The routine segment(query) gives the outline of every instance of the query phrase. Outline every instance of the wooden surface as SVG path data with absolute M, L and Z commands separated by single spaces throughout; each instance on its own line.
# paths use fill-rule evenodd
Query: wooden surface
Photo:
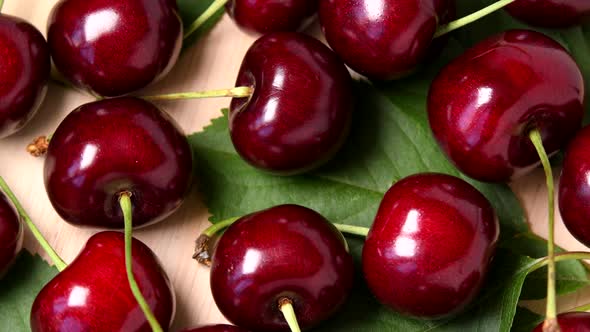
M 19 133 L 0 141 L 0 171 L 48 240 L 67 263 L 73 260 L 90 235 L 98 231 L 73 227 L 63 221 L 52 208 L 45 191 L 42 173 L 43 159 L 30 157 L 24 150 L 25 145 L 38 135 L 52 133 L 59 123 L 71 110 L 93 98 L 79 92 L 51 84 L 44 104 L 34 119 Z M 191 258 L 195 236 L 208 225 L 208 211 L 195 187 L 192 192 L 178 212 L 164 222 L 148 228 L 135 231 L 134 235 L 152 248 L 161 260 L 174 286 L 177 297 L 177 311 L 173 330 L 210 323 L 217 323 L 225 321 L 213 302 L 209 287 L 208 269 L 197 265 Z M 195 45 L 183 53 L 172 72 L 162 81 L 146 89 L 145 93 L 162 93 L 200 90 L 232 87 L 243 56 L 255 38 L 242 33 L 226 15 L 215 28 Z M 211 119 L 220 115 L 220 109 L 228 106 L 228 99 L 201 100 L 168 102 L 160 105 L 176 119 L 187 133 L 199 131 L 209 123 Z M 534 231 L 542 236 L 546 236 L 546 193 L 542 170 L 537 171 L 511 185 L 523 204 Z M 45 34 L 47 16 L 56 0 L 6 0 L 2 12 L 24 18 L 31 22 Z M 571 237 L 558 219 L 556 238 L 559 245 L 571 250 L 588 250 Z M 585 291 L 559 300 L 563 309 L 590 301 L 590 291 Z M 25 247 L 33 252 L 39 252 L 39 247 L 31 235 L 27 233 Z M 528 304 L 542 312 L 542 303 Z

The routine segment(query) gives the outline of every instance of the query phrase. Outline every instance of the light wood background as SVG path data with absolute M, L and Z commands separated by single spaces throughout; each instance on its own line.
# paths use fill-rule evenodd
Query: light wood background
M 38 135 L 52 133 L 59 123 L 72 109 L 94 99 L 82 93 L 51 84 L 45 101 L 37 116 L 19 133 L 0 141 L 0 172 L 12 188 L 44 235 L 66 262 L 71 262 L 90 236 L 99 230 L 80 229 L 65 223 L 53 209 L 47 197 L 43 182 L 43 158 L 33 158 L 24 151 L 25 145 Z M 226 322 L 213 302 L 209 287 L 209 273 L 207 268 L 199 266 L 191 258 L 195 238 L 208 224 L 208 210 L 195 188 L 178 212 L 167 220 L 151 227 L 135 231 L 134 235 L 152 248 L 161 260 L 174 286 L 177 296 L 177 312 L 173 330 L 205 324 Z M 217 26 L 196 44 L 184 52 L 173 70 L 164 80 L 146 89 L 145 93 L 164 93 L 232 87 L 243 56 L 255 38 L 240 31 L 226 15 Z M 210 119 L 220 115 L 220 109 L 228 106 L 229 100 L 225 99 L 200 100 L 168 102 L 160 105 L 176 119 L 187 133 L 197 132 L 210 123 Z M 537 170 L 532 174 L 519 180 L 511 185 L 524 206 L 534 232 L 546 236 L 546 193 L 542 170 Z M 23 18 L 31 22 L 45 35 L 47 16 L 56 0 L 6 0 L 2 12 Z M 588 250 L 570 236 L 559 218 L 557 222 L 556 243 L 570 250 Z M 590 289 L 560 299 L 560 308 L 566 309 L 590 299 Z M 28 232 L 24 247 L 33 252 L 39 252 L 40 248 Z M 537 311 L 542 312 L 542 302 L 527 303 Z

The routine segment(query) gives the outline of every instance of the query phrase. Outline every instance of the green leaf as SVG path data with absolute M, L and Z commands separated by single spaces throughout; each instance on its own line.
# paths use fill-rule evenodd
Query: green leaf
M 215 1 L 213 0 L 177 0 L 177 2 L 185 30 Z M 216 14 L 212 16 L 209 20 L 198 29 L 188 38 L 183 43 L 183 49 L 184 49 L 195 42 L 206 33 L 210 31 L 219 21 L 222 17 L 224 13 L 224 9 L 220 9 Z
M 518 306 L 513 326 L 511 332 L 531 332 L 539 324 L 544 320 L 544 317 L 533 312 L 525 308 L 519 307 Z
M 48 283 L 58 272 L 56 269 L 50 266 L 42 259 L 38 255 L 33 256 L 28 251 L 23 251 L 19 256 L 13 267 L 9 270 L 6 276 L 0 280 L 0 330 L 7 328 L 12 332 L 21 332 L 30 331 L 29 318 L 32 305 L 37 295 L 46 283 Z

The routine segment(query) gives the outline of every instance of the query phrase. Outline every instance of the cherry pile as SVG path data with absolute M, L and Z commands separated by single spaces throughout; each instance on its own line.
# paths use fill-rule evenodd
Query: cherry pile
M 16 17 L 0 14 L 0 138 L 13 134 L 29 121 L 41 104 L 50 78 L 50 60 L 68 83 L 98 98 L 73 110 L 48 138 L 40 139 L 27 149 L 37 155 L 45 154 L 44 183 L 51 204 L 65 221 L 77 226 L 116 230 L 95 233 L 71 264 L 66 264 L 44 239 L 1 176 L 0 211 L 0 277 L 8 270 L 21 249 L 25 222 L 61 272 L 42 289 L 31 308 L 30 324 L 34 332 L 73 331 L 167 331 L 173 322 L 176 307 L 174 291 L 154 252 L 132 236 L 132 229 L 162 221 L 179 208 L 193 183 L 193 155 L 184 132 L 170 115 L 154 105 L 152 101 L 208 97 L 231 97 L 228 134 L 242 160 L 260 170 L 280 177 L 301 174 L 322 166 L 338 152 L 353 126 L 354 82 L 347 67 L 373 81 L 387 81 L 410 75 L 422 64 L 438 56 L 446 41 L 446 34 L 505 6 L 508 13 L 528 24 L 552 28 L 577 25 L 590 19 L 589 0 L 503 0 L 457 21 L 455 0 L 217 0 L 185 32 L 175 0 L 59 0 L 48 17 L 47 40 L 32 25 Z M 211 293 L 221 313 L 236 326 L 218 325 L 184 330 L 188 332 L 300 331 L 315 328 L 336 313 L 346 301 L 354 284 L 354 262 L 342 232 L 367 237 L 362 254 L 362 275 L 377 300 L 392 310 L 417 319 L 443 319 L 460 313 L 477 299 L 494 257 L 500 233 L 498 218 L 489 201 L 474 187 L 460 178 L 444 174 L 420 173 L 399 180 L 385 193 L 370 229 L 332 223 L 317 212 L 296 204 L 280 205 L 212 225 L 198 238 L 195 259 L 211 268 Z M 431 84 L 426 112 L 435 139 L 451 162 L 467 176 L 485 182 L 506 182 L 527 173 L 541 163 L 546 173 L 549 191 L 548 296 L 546 321 L 534 331 L 560 328 L 564 331 L 590 330 L 588 313 L 556 313 L 553 226 L 553 177 L 547 156 L 567 147 L 559 189 L 559 209 L 568 228 L 575 237 L 590 247 L 590 177 L 590 128 L 581 129 L 586 89 L 579 66 L 565 48 L 544 34 L 530 30 L 509 30 L 484 39 L 445 66 Z M 237 25 L 247 33 L 262 35 L 246 52 L 233 89 L 148 96 L 130 96 L 166 75 L 176 63 L 184 41 L 222 5 Z M 328 46 L 301 32 L 317 15 Z

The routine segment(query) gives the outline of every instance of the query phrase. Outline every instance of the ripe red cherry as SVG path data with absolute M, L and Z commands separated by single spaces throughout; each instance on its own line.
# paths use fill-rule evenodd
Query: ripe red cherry
M 444 68 L 432 83 L 428 98 L 429 121 L 435 137 L 442 149 L 459 170 L 471 177 L 483 181 L 508 181 L 525 173 L 538 164 L 539 157 L 528 136 L 531 129 L 536 128 L 540 130 L 545 148 L 548 154 L 554 153 L 566 144 L 580 127 L 584 111 L 584 83 L 582 75 L 576 63 L 563 47 L 548 37 L 540 33 L 526 30 L 511 30 L 488 38 L 467 51 Z
M 251 33 L 267 34 L 272 32 L 297 31 L 305 25 L 317 11 L 318 5 L 318 0 L 285 0 L 279 1 L 257 0 L 230 0 L 226 5 L 227 12 L 234 20 L 239 27 Z
M 206 326 L 189 330 L 185 330 L 182 332 L 248 332 L 248 331 L 236 326 L 221 324 L 217 325 Z
M 495 250 L 499 234 L 499 223 L 494 211 L 487 199 L 468 183 L 458 178 L 441 174 L 418 174 L 401 180 L 393 185 L 384 196 L 364 246 L 362 259 L 364 274 L 370 289 L 380 302 L 403 314 L 424 318 L 439 318 L 457 313 L 470 303 L 479 292 L 486 275 Z
M 448 23 L 454 14 L 455 4 L 453 0 L 320 0 L 319 16 L 323 31 L 329 44 L 347 65 L 359 73 L 371 79 L 380 80 L 389 80 L 399 78 L 413 71 L 428 55 L 433 38 L 439 24 Z
M 124 251 L 124 237 L 122 233 L 109 231 L 99 233 L 91 237 L 76 259 L 63 271 L 48 283 L 37 296 L 33 304 L 30 319 L 32 332 L 57 332 L 62 331 L 75 332 L 90 331 L 149 332 L 151 328 L 130 289 L 126 273 Z M 175 299 L 172 287 L 157 258 L 151 250 L 139 240 L 133 239 L 132 246 L 133 272 L 140 289 L 160 325 L 166 330 L 172 322 L 175 311 Z
M 590 247 L 590 149 L 590 127 L 586 127 L 579 131 L 568 147 L 566 153 L 564 160 L 563 167 L 559 183 L 559 208 L 564 223 L 573 236 L 585 245 Z
M 0 192 L 0 278 L 5 275 L 10 266 L 13 264 L 18 254 L 22 248 L 24 234 L 22 224 L 20 221 L 20 217 L 12 205 L 4 194 Z
M 34 115 L 45 97 L 50 71 L 50 60 L 48 46 L 42 34 L 31 24 L 16 17 L 0 14 L 0 139 L 8 136 L 21 129 Z
M 349 131 L 353 108 L 353 94 L 351 77 L 341 60 L 326 46 L 311 37 L 297 33 L 273 33 L 261 37 L 249 49 L 244 59 L 235 86 L 254 86 L 253 95 L 249 98 L 232 99 L 230 111 L 230 132 L 234 146 L 243 159 L 255 167 L 278 174 L 286 175 L 303 172 L 319 166 L 332 157 L 342 145 Z
M 61 0 L 54 7 L 48 20 L 48 40 L 53 60 L 56 66 L 63 75 L 74 84 L 83 88 L 89 89 L 102 96 L 120 96 L 140 89 L 166 75 L 178 58 L 182 42 L 182 23 L 177 11 L 176 2 L 167 0 Z
M 50 201 L 59 214 L 68 222 L 76 225 L 109 228 L 123 228 L 123 218 L 118 198 L 122 192 L 131 192 L 134 227 L 162 220 L 178 208 L 187 194 L 191 182 L 192 164 L 191 150 L 186 138 L 176 122 L 167 114 L 150 103 L 140 99 L 126 97 L 98 101 L 80 106 L 66 117 L 52 136 L 47 153 L 44 170 L 45 185 Z
M 534 26 L 553 28 L 563 28 L 580 24 L 590 19 L 590 2 L 587 0 L 517 0 L 506 7 L 507 11 L 514 17 Z
M 581 332 L 590 331 L 590 313 L 586 312 L 570 312 L 568 313 L 559 314 L 557 317 L 560 328 L 562 332 Z M 540 323 L 532 332 L 543 332 L 543 323 Z
M 353 278 L 353 262 L 343 238 L 339 231 L 317 212 L 301 206 L 293 205 L 281 205 L 245 216 L 229 227 L 219 240 L 212 259 L 211 276 L 211 288 L 214 299 L 219 309 L 232 323 L 250 330 L 259 332 L 288 330 L 288 326 L 279 308 L 278 301 L 283 298 L 291 300 L 301 328 L 306 329 L 316 325 L 336 312 L 346 299 L 352 286 Z

